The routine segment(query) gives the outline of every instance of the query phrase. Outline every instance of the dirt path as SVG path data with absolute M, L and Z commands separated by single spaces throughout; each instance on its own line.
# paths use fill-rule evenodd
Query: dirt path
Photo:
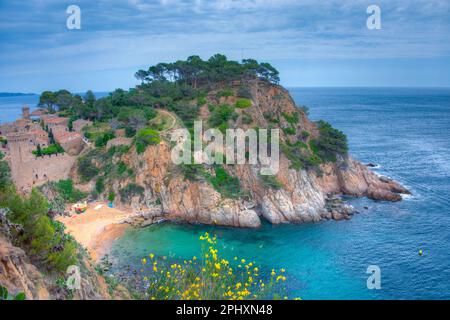
M 177 120 L 175 116 L 173 114 L 166 110 L 162 109 L 158 109 L 158 113 L 164 114 L 172 119 L 172 123 L 169 127 L 159 133 L 163 134 L 172 129 L 176 126 Z

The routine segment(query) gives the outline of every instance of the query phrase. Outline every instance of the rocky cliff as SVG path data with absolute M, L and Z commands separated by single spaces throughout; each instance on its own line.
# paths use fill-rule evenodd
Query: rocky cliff
M 128 291 L 121 286 L 116 287 L 115 290 L 110 290 L 104 277 L 98 274 L 90 260 L 85 256 L 79 264 L 81 277 L 80 290 L 68 291 L 63 283 L 65 275 L 58 274 L 45 269 L 45 267 L 38 268 L 30 259 L 25 251 L 21 248 L 13 244 L 12 229 L 20 228 L 20 226 L 12 224 L 6 219 L 5 212 L 2 208 L 0 211 L 0 285 L 5 286 L 12 295 L 24 292 L 27 300 L 69 299 L 82 300 L 125 299 L 131 298 Z M 57 279 L 63 279 L 62 282 Z
M 244 165 L 232 165 L 224 166 L 226 171 L 232 176 L 238 178 L 241 187 L 249 196 L 236 199 L 226 198 L 212 186 L 207 179 L 186 179 L 176 165 L 172 165 L 170 143 L 164 140 L 159 144 L 148 147 L 142 155 L 132 152 L 124 155 L 122 160 L 136 171 L 135 183 L 145 188 L 143 195 L 134 197 L 131 204 L 135 211 L 139 212 L 147 224 L 159 219 L 179 220 L 188 222 L 239 227 L 260 227 L 262 218 L 274 224 L 290 222 L 315 222 L 325 219 L 349 219 L 353 213 L 353 209 L 334 196 L 342 194 L 360 197 L 364 196 L 377 200 L 400 201 L 402 195 L 410 192 L 394 181 L 376 175 L 365 166 L 347 155 L 337 157 L 336 161 L 318 164 L 315 169 L 307 168 L 293 168 L 291 159 L 282 151 L 280 159 L 280 170 L 275 177 L 281 186 L 276 188 L 266 185 L 259 173 L 260 166 Z M 238 115 L 235 120 L 229 121 L 230 128 L 282 128 L 293 127 L 295 134 L 288 135 L 281 130 L 280 142 L 292 145 L 299 140 L 305 145 L 320 135 L 317 124 L 310 121 L 305 113 L 296 106 L 288 91 L 279 86 L 256 80 L 250 87 L 252 98 L 252 105 L 248 108 L 234 110 Z M 200 109 L 200 117 L 207 122 L 211 112 L 207 106 L 211 104 L 223 104 L 234 105 L 237 98 L 233 96 L 217 98 L 217 90 L 209 93 L 206 102 Z M 289 115 L 299 114 L 297 123 L 289 122 Z M 117 191 L 124 187 L 127 183 L 122 181 L 114 186 Z M 251 121 L 243 121 L 244 116 L 251 117 Z M 212 170 L 205 165 L 206 172 Z

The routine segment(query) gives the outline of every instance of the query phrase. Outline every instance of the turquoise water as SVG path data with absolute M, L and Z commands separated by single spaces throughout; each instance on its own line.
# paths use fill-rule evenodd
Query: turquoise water
M 325 119 L 348 134 L 351 152 L 355 158 L 365 162 L 375 162 L 381 166 L 377 171 L 395 178 L 411 189 L 414 195 L 399 203 L 377 202 L 365 199 L 352 199 L 348 200 L 362 213 L 350 221 L 337 222 L 330 221 L 314 224 L 273 226 L 266 224 L 259 230 L 236 229 L 186 225 L 166 224 L 131 230 L 115 243 L 111 254 L 116 258 L 116 270 L 128 265 L 139 266 L 139 259 L 151 252 L 174 259 L 186 259 L 199 254 L 199 235 L 206 231 L 217 234 L 227 256 L 236 255 L 254 260 L 266 268 L 285 268 L 288 274 L 291 296 L 300 296 L 305 299 L 435 299 L 450 298 L 450 207 L 448 203 L 450 190 L 450 90 L 432 89 L 290 89 L 297 104 L 309 106 L 311 119 Z M 378 265 L 381 269 L 381 290 L 368 290 L 366 284 L 367 277 L 366 270 L 369 265 Z M 425 252 L 421 258 L 418 254 L 419 248 Z

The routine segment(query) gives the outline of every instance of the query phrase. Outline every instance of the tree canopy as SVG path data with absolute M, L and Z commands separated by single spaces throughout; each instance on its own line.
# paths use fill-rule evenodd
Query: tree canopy
M 268 63 L 260 63 L 253 59 L 245 59 L 240 62 L 228 60 L 226 56 L 221 54 L 217 54 L 204 61 L 198 56 L 189 56 L 186 61 L 179 60 L 173 63 L 160 63 L 154 66 L 149 67 L 148 70 L 138 70 L 134 76 L 144 84 L 161 81 L 168 81 L 172 82 L 185 83 L 197 89 L 200 86 L 218 82 L 257 78 L 265 80 L 278 85 L 280 80 L 278 71 Z

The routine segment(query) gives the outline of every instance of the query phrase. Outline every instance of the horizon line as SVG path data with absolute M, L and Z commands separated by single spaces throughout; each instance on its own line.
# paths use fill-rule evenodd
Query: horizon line
M 314 89 L 450 89 L 450 86 L 309 86 L 289 85 L 283 86 L 285 85 L 279 85 L 287 89 L 297 89 L 301 88 Z M 68 90 L 68 91 L 74 94 L 80 94 L 89 91 L 100 93 L 108 93 L 112 92 L 117 89 L 123 89 L 121 88 L 116 88 L 111 90 L 99 90 L 87 89 L 82 91 L 78 90 L 74 91 Z M 32 92 L 26 92 L 14 90 L 15 91 L 0 91 L 0 94 L 5 94 L 28 95 L 40 95 L 40 93 Z M 66 90 L 68 89 L 59 89 L 54 91 L 62 90 Z M 51 90 L 43 90 L 46 91 L 53 91 Z

